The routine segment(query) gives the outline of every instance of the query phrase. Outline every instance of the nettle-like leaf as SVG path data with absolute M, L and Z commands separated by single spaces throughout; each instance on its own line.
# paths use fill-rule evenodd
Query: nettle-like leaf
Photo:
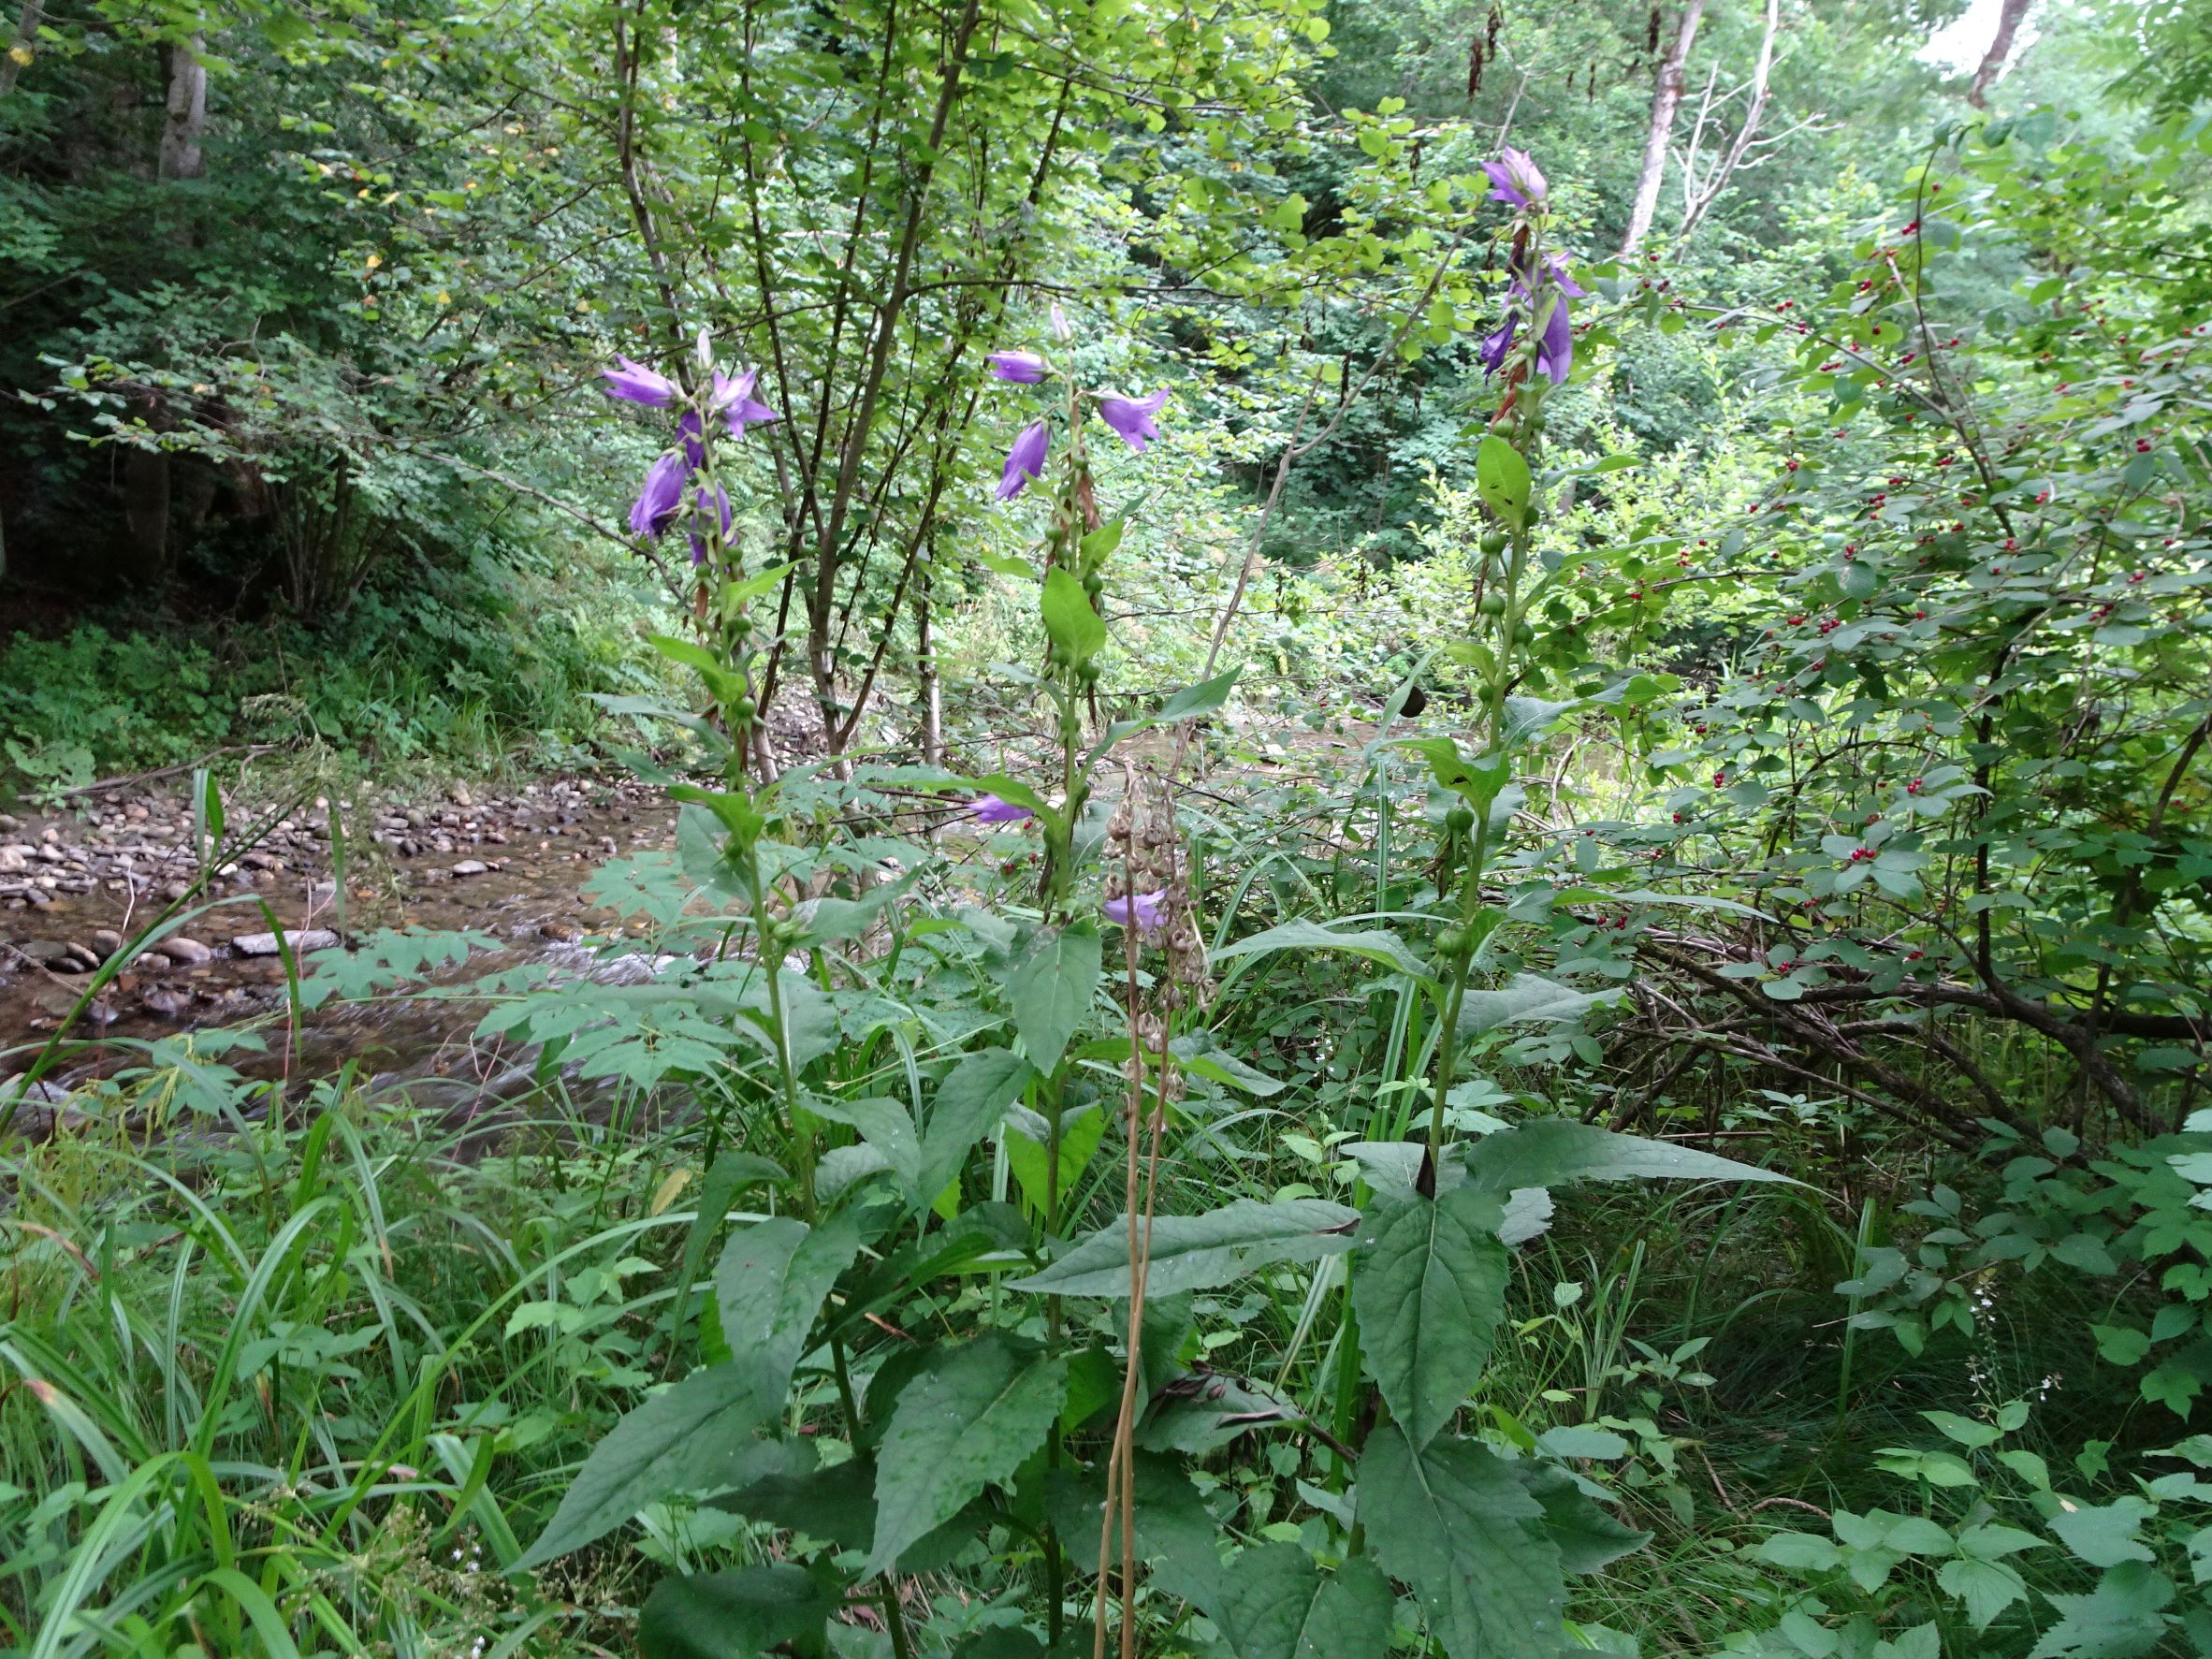
M 954 1515 L 993 1482 L 1003 1481 L 1042 1443 L 1064 1402 L 1068 1386 L 1067 1362 L 1002 1332 L 994 1332 L 932 1353 L 923 1372 L 902 1389 L 878 1456 L 876 1535 L 863 1576 L 869 1576 L 894 1566 L 905 1550 Z
M 1240 1659 L 1345 1659 L 1382 1653 L 1390 1644 L 1392 1601 L 1390 1584 L 1371 1560 L 1355 1556 L 1325 1577 L 1304 1549 L 1283 1541 L 1245 1550 L 1230 1566 L 1210 1612 Z
M 1157 1298 L 1223 1285 L 1263 1264 L 1289 1260 L 1312 1261 L 1353 1248 L 1360 1212 L 1318 1199 L 1294 1199 L 1276 1204 L 1244 1199 L 1196 1216 L 1157 1215 L 1151 1223 L 1147 1294 Z M 1093 1232 L 1041 1273 L 1013 1282 L 1011 1288 L 1043 1294 L 1122 1297 L 1129 1294 L 1128 1219 L 1124 1215 Z
M 729 1362 L 697 1371 L 624 1416 L 592 1448 L 543 1533 L 516 1564 L 518 1570 L 533 1567 L 586 1546 L 632 1519 L 639 1509 L 676 1492 L 707 1490 L 723 1482 L 722 1470 L 751 1442 L 753 1431 L 765 1416 L 750 1368 Z
M 1031 1065 L 1047 1072 L 1057 1065 L 1070 1037 L 1088 1011 L 1101 975 L 1102 943 L 1097 929 L 1086 922 L 1062 927 L 1039 929 L 1011 964 L 1003 982 L 1011 1014 Z
M 1418 1449 L 1396 1424 L 1376 1429 L 1360 1460 L 1358 1514 L 1382 1566 L 1414 1587 L 1429 1628 L 1450 1659 L 1490 1659 L 1491 1654 L 1556 1653 L 1561 1645 L 1564 1590 L 1560 1548 L 1543 1529 L 1544 1508 L 1504 1461 L 1477 1441 L 1444 1436 Z
M 1535 1119 L 1465 1145 L 1461 1155 L 1473 1183 L 1492 1192 L 1590 1180 L 1680 1179 L 1775 1182 L 1802 1185 L 1784 1175 L 1683 1145 L 1622 1134 L 1565 1118 Z
M 922 1142 L 918 1186 L 924 1202 L 933 1200 L 955 1178 L 969 1150 L 990 1131 L 1035 1074 L 1031 1062 L 1005 1048 L 990 1048 L 964 1055 L 937 1087 Z
M 792 1217 L 776 1217 L 742 1230 L 730 1238 L 713 1272 L 720 1328 L 731 1351 L 754 1378 L 764 1412 L 779 1412 L 815 1319 L 835 1283 L 856 1258 L 866 1234 L 859 1213 L 846 1210 L 813 1228 Z
M 764 1652 L 781 1643 L 817 1641 L 827 1619 L 837 1608 L 838 1597 L 800 1567 L 783 1563 L 708 1574 L 669 1577 L 655 1586 L 639 1611 L 637 1641 L 644 1659 L 730 1659 Z
M 1480 1375 L 1504 1313 L 1509 1253 L 1497 1236 L 1504 1215 L 1501 1198 L 1464 1183 L 1432 1199 L 1414 1191 L 1380 1198 L 1370 1204 L 1358 1228 L 1362 1253 L 1353 1282 L 1353 1300 L 1363 1351 L 1387 1405 L 1416 1446 L 1424 1446 L 1449 1421 Z
M 1141 1450 L 1135 1456 L 1134 1541 L 1138 1559 L 1148 1564 L 1151 1587 L 1213 1610 L 1225 1582 L 1215 1545 L 1223 1533 L 1188 1477 L 1184 1460 Z M 1047 1485 L 1047 1508 L 1065 1546 L 1078 1562 L 1093 1560 L 1105 1516 L 1103 1463 L 1083 1473 L 1068 1469 L 1053 1470 Z M 1114 1560 L 1119 1560 L 1119 1524 L 1116 1519 L 1110 1542 Z
M 1342 930 L 1310 920 L 1297 920 L 1231 942 L 1211 953 L 1215 963 L 1283 950 L 1329 950 L 1352 953 L 1425 982 L 1432 978 L 1426 966 L 1397 935 L 1383 929 Z

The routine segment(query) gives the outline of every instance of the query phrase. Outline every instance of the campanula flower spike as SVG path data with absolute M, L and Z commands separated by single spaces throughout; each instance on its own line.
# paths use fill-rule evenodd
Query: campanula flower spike
M 999 380 L 1023 385 L 1041 384 L 1049 372 L 1049 365 L 1040 354 L 1016 350 L 1005 350 L 990 354 L 987 358 L 994 375 Z
M 1492 181 L 1493 187 L 1489 199 L 1522 209 L 1541 211 L 1548 206 L 1548 182 L 1530 156 L 1524 152 L 1506 146 L 1498 160 L 1480 163 L 1482 169 Z
M 658 538 L 679 508 L 689 470 L 684 456 L 677 451 L 664 452 L 651 466 L 629 515 L 628 525 L 633 533 L 647 538 Z
M 1001 481 L 997 489 L 997 498 L 1002 501 L 1011 500 L 1022 493 L 1029 482 L 1041 477 L 1050 442 L 1049 427 L 1042 418 L 1027 427 L 1017 436 L 1006 458 Z
M 970 805 L 970 812 L 979 822 L 991 825 L 1001 825 L 1026 821 L 1033 816 L 1031 809 L 1011 803 L 993 793 L 985 793 L 976 798 Z
M 602 371 L 608 396 L 651 407 L 667 407 L 680 397 L 680 389 L 673 381 L 652 370 L 618 354 L 616 368 Z
M 1134 400 L 1112 396 L 1099 398 L 1098 406 L 1100 417 L 1138 453 L 1142 454 L 1150 442 L 1161 436 L 1152 418 L 1165 403 L 1169 392 L 1164 387 L 1148 397 Z
M 734 514 L 729 492 L 716 475 L 717 425 L 740 439 L 749 427 L 776 422 L 780 415 L 753 397 L 758 371 L 749 369 L 728 375 L 716 367 L 710 331 L 700 329 L 695 345 L 696 374 L 689 386 L 623 356 L 603 374 L 608 395 L 622 401 L 677 411 L 668 446 L 652 463 L 627 517 L 628 528 L 643 542 L 657 541 L 672 530 L 681 530 L 693 574 L 692 608 L 702 636 L 717 647 L 732 673 L 716 694 L 722 719 L 733 738 L 728 763 L 734 781 L 745 772 L 757 714 L 749 687 L 750 629 L 743 595 L 741 552 L 733 542 Z

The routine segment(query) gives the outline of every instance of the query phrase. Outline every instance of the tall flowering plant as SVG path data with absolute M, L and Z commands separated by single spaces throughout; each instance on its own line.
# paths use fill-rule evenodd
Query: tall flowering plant
M 1573 278 L 1564 253 L 1549 245 L 1551 207 L 1549 182 L 1529 154 L 1507 146 L 1499 158 L 1481 164 L 1492 184 L 1489 199 L 1513 210 L 1505 230 L 1508 279 L 1503 317 L 1477 347 L 1488 375 L 1503 382 L 1503 392 L 1477 454 L 1477 489 L 1492 522 L 1478 542 L 1477 635 L 1459 649 L 1479 678 L 1481 694 L 1471 759 L 1448 737 L 1415 739 L 1409 746 L 1425 755 L 1439 784 L 1460 797 L 1448 812 L 1440 886 L 1448 918 L 1435 939 L 1444 1002 L 1429 1128 L 1430 1165 L 1444 1155 L 1446 1103 L 1468 1012 L 1468 991 L 1474 954 L 1505 915 L 1482 898 L 1480 880 L 1497 855 L 1518 795 L 1511 784 L 1511 752 L 1564 707 L 1544 704 L 1545 719 L 1516 718 L 1534 706 L 1510 694 L 1530 676 L 1529 648 L 1536 640 L 1531 613 L 1549 575 L 1532 557 L 1533 531 L 1541 510 L 1530 464 L 1541 442 L 1547 399 L 1568 379 L 1574 359 L 1570 301 L 1588 297 Z
M 693 617 L 710 649 L 704 661 L 666 640 L 655 642 L 667 653 L 701 670 L 733 742 L 733 767 L 741 771 L 757 706 L 751 693 L 749 601 L 780 572 L 745 576 L 727 489 L 717 477 L 718 441 L 741 439 L 749 428 L 776 422 L 780 415 L 755 398 L 756 370 L 726 373 L 718 366 L 710 335 L 702 328 L 693 349 L 698 376 L 691 388 L 648 366 L 618 355 L 615 366 L 603 371 L 607 395 L 621 401 L 677 413 L 669 444 L 649 467 L 627 517 L 628 529 L 645 544 L 679 532 L 687 543 L 693 577 Z

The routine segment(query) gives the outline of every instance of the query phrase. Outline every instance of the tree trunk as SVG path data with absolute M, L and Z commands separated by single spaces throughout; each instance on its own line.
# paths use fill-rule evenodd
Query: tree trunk
M 167 107 L 159 151 L 159 177 L 165 181 L 182 181 L 199 178 L 205 171 L 200 143 L 206 125 L 207 75 L 199 55 L 204 49 L 204 38 L 196 35 L 191 40 L 161 49 L 167 89 Z
M 1987 93 L 2008 60 L 2018 26 L 2029 10 L 2031 0 L 2002 0 L 1997 33 L 1975 73 L 1968 96 L 1968 103 L 1978 109 L 1985 107 Z
M 41 22 L 44 0 L 24 0 L 12 45 L 8 52 L 0 59 L 0 97 L 11 93 L 22 69 L 32 62 L 35 54 L 37 32 Z
M 941 689 L 936 659 L 930 586 L 926 575 L 915 597 L 918 671 L 923 714 L 921 740 L 924 763 L 933 767 L 943 764 Z
M 1670 50 L 1658 71 L 1640 170 L 1627 230 L 1620 250 L 1623 256 L 1634 252 L 1650 230 L 1664 178 L 1668 141 L 1683 92 L 1685 65 L 1708 0 L 1686 0 Z
M 1738 132 L 1702 186 L 1690 177 L 1691 167 L 1685 164 L 1685 185 L 1689 195 L 1685 213 L 1677 232 L 1677 241 L 1686 238 L 1720 196 L 1746 156 L 1761 124 L 1769 101 L 1769 83 L 1776 38 L 1779 28 L 1779 0 L 1767 0 L 1764 29 L 1752 80 L 1748 87 L 1749 100 Z
M 121 468 L 124 523 L 132 578 L 151 588 L 166 581 L 170 574 L 169 525 L 172 488 L 170 458 L 158 450 L 133 447 L 126 452 Z M 167 102 L 157 157 L 157 177 L 167 183 L 199 179 L 206 171 L 201 145 L 206 124 L 207 75 L 200 56 L 205 40 L 196 35 L 188 41 L 164 46 L 160 53 Z M 161 426 L 164 415 L 157 395 L 148 402 L 148 424 Z M 180 241 L 190 244 L 190 219 L 181 214 L 173 233 Z

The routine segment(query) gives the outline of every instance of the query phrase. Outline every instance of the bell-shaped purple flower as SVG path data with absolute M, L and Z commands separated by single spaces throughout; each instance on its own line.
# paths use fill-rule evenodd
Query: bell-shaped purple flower
M 618 355 L 618 367 L 602 371 L 608 396 L 652 407 L 663 407 L 676 400 L 680 389 L 669 378 L 623 356 Z
M 970 812 L 980 822 L 995 825 L 1012 823 L 1027 820 L 1033 816 L 1031 809 L 1007 801 L 996 794 L 986 793 L 976 798 L 970 805 Z
M 1041 478 L 1049 445 L 1049 427 L 1041 419 L 1023 429 L 1010 449 L 997 494 L 1000 501 L 1010 500 L 1019 495 L 1030 480 Z
M 628 524 L 632 532 L 640 536 L 657 537 L 680 508 L 688 470 L 682 454 L 672 451 L 664 453 L 649 468 L 639 495 L 629 513 Z
M 1146 398 L 1133 400 L 1107 396 L 1099 400 L 1099 412 L 1107 424 L 1139 453 L 1142 453 L 1150 441 L 1157 439 L 1160 435 L 1151 417 L 1164 405 L 1169 392 L 1164 387 Z
M 682 449 L 688 468 L 692 471 L 700 469 L 706 463 L 705 430 L 701 415 L 694 410 L 687 410 L 679 420 L 679 431 L 682 441 Z
M 709 412 L 722 415 L 733 437 L 742 437 L 748 425 L 765 425 L 780 419 L 779 414 L 751 397 L 758 371 L 749 369 L 733 378 L 714 373 L 709 401 Z
M 1568 379 L 1573 357 L 1573 339 L 1568 299 L 1587 297 L 1587 292 L 1571 278 L 1564 255 L 1553 253 L 1544 256 L 1540 276 L 1533 281 L 1529 271 L 1516 268 L 1508 292 L 1506 314 L 1497 329 L 1480 341 L 1477 354 L 1488 375 L 1502 368 L 1521 331 L 1541 312 L 1544 325 L 1537 342 L 1536 368 L 1557 385 Z
M 726 491 L 718 485 L 713 490 L 711 500 L 707 489 L 703 487 L 694 491 L 693 507 L 697 519 L 705 520 L 719 508 L 720 528 L 724 537 L 729 534 L 733 522 L 732 507 Z
M 1493 184 L 1490 199 L 1524 209 L 1543 207 L 1547 201 L 1548 182 L 1528 153 L 1506 145 L 1498 160 L 1479 164 Z
M 1142 935 L 1158 931 L 1165 924 L 1166 891 L 1162 890 L 1107 898 L 1101 908 L 1108 919 L 1124 926 L 1134 924 Z
M 689 535 L 689 542 L 691 565 L 695 568 L 704 566 L 706 561 L 708 554 L 707 545 L 704 538 L 695 532 Z
M 1006 350 L 990 354 L 987 359 L 996 377 L 1003 381 L 1026 385 L 1039 384 L 1046 378 L 1050 368 L 1041 355 L 1025 351 Z

